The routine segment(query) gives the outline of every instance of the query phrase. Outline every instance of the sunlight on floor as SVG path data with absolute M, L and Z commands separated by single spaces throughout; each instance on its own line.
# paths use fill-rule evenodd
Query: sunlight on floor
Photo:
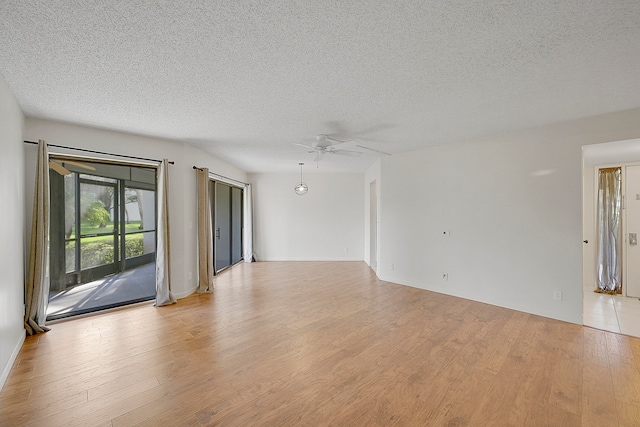
M 155 262 L 141 266 L 91 282 L 73 287 L 61 292 L 50 294 L 47 312 L 48 319 L 65 317 L 71 314 L 79 314 L 124 304 L 128 302 L 136 302 L 155 297 Z
M 583 311 L 583 321 L 584 325 L 599 329 L 633 336 L 640 337 L 640 300 L 637 298 L 631 298 L 618 295 L 611 295 L 595 293 L 592 289 L 584 288 Z

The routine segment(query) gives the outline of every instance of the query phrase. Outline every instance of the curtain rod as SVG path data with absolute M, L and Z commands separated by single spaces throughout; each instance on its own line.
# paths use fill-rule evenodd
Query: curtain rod
M 248 185 L 247 183 L 231 178 L 227 177 L 223 175 L 218 174 L 211 172 L 209 172 L 209 175 L 213 175 L 218 177 L 244 185 Z M 205 168 L 201 168 L 194 165 L 193 167 L 194 171 L 196 169 L 201 170 Z
M 89 153 L 106 155 L 127 158 L 132 159 L 149 161 L 161 163 L 162 161 L 160 160 L 148 158 L 118 154 L 98 151 L 66 146 L 51 144 L 46 143 L 48 147 L 52 147 L 59 148 L 75 150 Z M 25 140 L 24 143 L 38 145 L 38 142 L 29 141 Z M 168 163 L 173 165 L 175 161 L 169 161 Z

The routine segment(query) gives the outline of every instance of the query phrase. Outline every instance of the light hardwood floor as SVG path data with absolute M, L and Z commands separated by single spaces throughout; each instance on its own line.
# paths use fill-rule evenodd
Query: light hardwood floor
M 631 297 L 627 297 L 620 295 L 609 295 L 594 292 L 592 288 L 583 288 L 583 323 L 588 326 L 612 332 L 615 332 L 636 337 L 640 337 L 640 299 Z
M 169 307 L 138 306 L 56 324 L 49 333 L 27 338 L 0 396 L 0 426 L 134 426 L 231 425 L 235 426 L 320 425 L 425 425 L 640 426 L 640 339 L 380 281 L 363 262 L 244 263 L 219 276 L 214 294 L 190 296 Z

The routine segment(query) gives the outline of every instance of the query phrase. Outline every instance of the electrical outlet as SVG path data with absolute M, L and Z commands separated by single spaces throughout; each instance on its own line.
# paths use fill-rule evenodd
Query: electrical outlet
M 391 270 L 394 270 L 394 265 L 392 262 L 391 266 Z
M 442 275 L 442 279 L 445 281 L 448 281 L 448 273 L 443 273 Z
M 553 299 L 558 301 L 562 301 L 562 292 L 560 291 L 554 291 L 553 294 Z
M 348 247 L 345 247 L 344 250 L 345 254 L 348 254 Z

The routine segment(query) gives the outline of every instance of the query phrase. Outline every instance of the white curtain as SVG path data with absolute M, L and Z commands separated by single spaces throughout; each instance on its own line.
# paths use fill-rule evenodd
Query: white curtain
M 168 198 L 168 162 L 165 158 L 160 165 L 158 173 L 157 191 L 158 197 L 157 241 L 156 256 L 156 306 L 160 306 L 172 304 L 177 302 L 171 291 L 170 280 L 170 234 L 169 221 Z
M 598 291 L 608 293 L 618 293 L 621 289 L 621 268 L 622 246 L 621 213 L 622 188 L 621 181 L 621 168 L 606 168 L 599 170 L 598 177 L 598 237 L 597 260 L 597 279 Z
M 198 221 L 197 225 L 198 253 L 198 283 L 197 292 L 202 293 L 211 292 L 214 286 L 213 244 L 212 225 L 212 218 L 210 192 L 209 172 L 208 168 L 196 168 L 197 186 L 197 211 Z
M 252 230 L 253 218 L 252 195 L 252 184 L 245 184 L 244 194 L 243 219 L 243 254 L 244 262 L 253 262 L 253 247 Z
M 48 300 L 49 282 L 48 262 L 49 244 L 49 160 L 45 141 L 40 140 L 38 144 L 38 155 L 36 172 L 29 260 L 27 279 L 25 283 L 25 312 L 24 325 L 27 335 L 32 335 L 50 330 L 45 325 Z

